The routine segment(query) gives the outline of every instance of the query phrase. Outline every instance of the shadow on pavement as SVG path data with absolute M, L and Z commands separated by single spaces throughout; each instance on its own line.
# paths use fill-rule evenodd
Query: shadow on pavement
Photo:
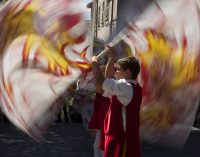
M 157 146 L 144 142 L 142 142 L 142 157 L 200 157 L 200 131 L 198 130 L 194 131 L 192 131 L 185 145 L 181 150 L 177 150 L 170 148 L 163 147 Z
M 46 142 L 42 143 L 39 143 L 30 138 L 30 137 L 15 127 L 8 123 L 0 122 L 0 157 L 14 157 L 18 156 L 23 157 L 79 157 L 93 157 L 93 144 L 94 140 L 84 128 L 82 124 L 73 123 L 69 124 L 62 123 L 56 124 L 52 124 L 47 133 L 45 137 Z M 171 148 L 166 148 L 153 145 L 146 142 L 142 142 L 142 157 L 200 157 L 200 131 L 196 130 L 191 133 L 186 143 L 184 148 L 181 150 L 174 150 Z
M 47 157 L 45 156 L 54 157 L 93 157 L 93 140 L 94 140 L 84 128 L 82 124 L 74 124 L 76 123 L 67 124 L 61 123 L 52 125 L 49 129 L 45 137 L 46 142 L 42 143 L 39 143 L 30 138 L 30 137 L 15 127 L 8 123 L 4 123 L 0 122 L 0 156 L 5 157 L 14 157 L 18 156 L 23 157 Z

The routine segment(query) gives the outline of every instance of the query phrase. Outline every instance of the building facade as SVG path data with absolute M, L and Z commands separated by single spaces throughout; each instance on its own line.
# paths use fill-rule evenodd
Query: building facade
M 108 40 L 110 34 L 116 30 L 117 12 L 117 4 L 118 0 L 93 0 L 93 4 L 92 1 L 88 7 L 91 8 L 91 27 L 92 33 L 94 37 L 104 41 Z
M 134 18 L 137 14 L 143 10 L 148 3 L 152 1 L 153 0 L 92 0 L 94 1 L 88 4 L 88 8 L 91 8 L 91 28 L 93 36 L 104 41 L 106 41 L 110 38 L 112 38 L 111 34 L 117 34 L 120 30 L 126 26 L 128 22 Z

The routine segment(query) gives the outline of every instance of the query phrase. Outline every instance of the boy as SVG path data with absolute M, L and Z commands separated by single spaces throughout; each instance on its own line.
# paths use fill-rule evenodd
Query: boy
M 140 107 L 142 100 L 142 91 L 140 86 L 137 81 L 137 77 L 140 71 L 140 67 L 139 63 L 135 57 L 126 57 L 118 60 L 115 66 L 116 70 L 115 74 L 116 80 L 108 77 L 105 78 L 101 71 L 99 67 L 98 60 L 97 56 L 93 56 L 91 60 L 92 62 L 92 66 L 93 72 L 95 77 L 94 78 L 96 82 L 96 86 L 97 86 L 103 90 L 103 96 L 110 98 L 110 105 L 108 110 L 104 121 L 105 143 L 104 157 L 119 157 L 123 156 L 128 157 L 140 157 L 140 150 L 139 127 L 139 117 Z M 107 47 L 106 50 L 106 54 L 108 57 L 108 61 L 107 65 L 106 72 L 111 73 L 113 72 L 115 59 L 111 48 Z

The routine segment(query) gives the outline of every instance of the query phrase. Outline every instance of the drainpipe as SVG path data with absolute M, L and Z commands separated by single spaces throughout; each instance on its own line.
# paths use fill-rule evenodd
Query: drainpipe
M 99 21 L 98 16 L 99 12 L 98 8 L 99 10 L 98 4 L 98 0 L 95 0 L 96 4 L 95 2 L 96 8 L 96 22 L 95 20 L 96 24 L 95 31 L 95 35 L 98 39 L 98 35 L 97 37 L 98 33 L 98 19 Z
M 114 4 L 114 0 L 112 0 L 112 6 L 111 17 L 110 30 L 110 34 L 112 34 L 113 28 L 113 18 Z M 111 0 L 107 0 L 109 1 Z

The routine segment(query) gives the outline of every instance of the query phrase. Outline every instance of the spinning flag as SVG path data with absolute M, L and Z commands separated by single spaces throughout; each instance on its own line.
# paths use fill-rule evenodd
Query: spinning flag
M 55 117 L 56 110 L 61 107 L 56 102 L 65 91 L 69 85 L 79 78 L 82 72 L 90 68 L 88 58 L 90 58 L 89 47 L 89 40 L 87 34 L 87 27 L 84 22 L 84 15 L 81 9 L 80 1 L 76 0 L 10 0 L 0 10 L 0 64 L 0 86 L 1 108 L 11 122 L 37 140 L 42 140 L 42 135 L 48 125 Z
M 129 23 L 129 25 L 109 44 L 114 47 L 121 41 L 122 41 L 126 55 L 136 55 L 141 62 L 141 75 L 139 81 L 142 82 L 143 88 L 143 100 L 141 110 L 141 126 L 140 130 L 141 138 L 154 143 L 177 147 L 182 147 L 184 144 L 192 128 L 199 100 L 200 82 L 200 68 L 199 64 L 200 54 L 200 1 L 198 0 L 163 0 L 152 3 L 136 20 Z

